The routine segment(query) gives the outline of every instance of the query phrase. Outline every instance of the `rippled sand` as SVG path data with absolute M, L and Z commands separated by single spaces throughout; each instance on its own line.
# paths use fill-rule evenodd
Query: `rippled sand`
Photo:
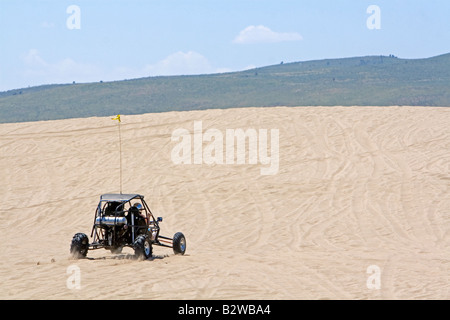
M 86 260 L 72 260 L 69 255 L 70 240 L 77 231 L 90 234 L 95 209 L 101 193 L 119 192 L 118 122 L 108 117 L 0 125 L 0 195 L 2 199 L 0 233 L 0 299 L 432 299 L 450 299 L 450 109 L 425 107 L 280 107 L 215 110 L 122 116 L 123 193 L 142 193 L 156 216 L 164 216 L 161 234 L 171 236 L 179 230 L 188 238 L 186 256 L 175 256 L 170 248 L 154 247 L 154 258 L 144 261 L 135 261 L 130 247 L 116 256 L 105 250 L 90 251 Z M 279 167 L 276 175 L 261 175 L 262 164 L 174 164 L 170 156 L 176 143 L 171 140 L 172 133 L 181 127 L 193 133 L 194 121 L 202 121 L 203 130 L 216 129 L 225 134 L 227 129 L 279 129 Z M 79 289 L 72 287 L 73 270 L 79 270 Z

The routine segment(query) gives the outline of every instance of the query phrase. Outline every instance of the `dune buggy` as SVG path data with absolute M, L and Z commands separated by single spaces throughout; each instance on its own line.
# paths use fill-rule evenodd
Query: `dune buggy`
M 73 236 L 70 248 L 71 256 L 77 259 L 86 257 L 89 250 L 103 248 L 109 250 L 113 253 L 121 253 L 124 247 L 130 247 L 134 249 L 135 256 L 142 259 L 146 259 L 152 256 L 152 246 L 155 245 L 172 248 L 174 253 L 184 255 L 186 248 L 186 240 L 184 235 L 179 231 L 171 238 L 160 235 L 160 228 L 159 223 L 163 221 L 161 217 L 155 218 L 149 208 L 142 195 L 136 194 L 105 194 L 101 196 L 95 212 L 94 222 L 91 233 L 92 242 L 90 243 L 87 235 L 83 233 L 77 233 Z

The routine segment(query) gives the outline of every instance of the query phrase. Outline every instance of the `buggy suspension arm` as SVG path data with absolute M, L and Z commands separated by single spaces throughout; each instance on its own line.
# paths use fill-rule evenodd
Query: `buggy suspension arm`
M 173 248 L 173 239 L 168 237 L 162 236 L 158 236 L 157 241 L 156 239 L 155 245 L 166 247 Z

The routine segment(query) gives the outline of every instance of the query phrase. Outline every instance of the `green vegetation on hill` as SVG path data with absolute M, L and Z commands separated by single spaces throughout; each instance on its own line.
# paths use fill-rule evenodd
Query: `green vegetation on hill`
M 450 106 L 450 53 L 432 58 L 411 60 L 401 59 L 391 56 L 375 56 L 288 63 L 238 72 L 207 75 L 153 77 L 130 80 L 81 84 L 50 85 L 0 92 L 0 123 L 59 119 L 98 116 L 108 116 L 116 114 L 138 114 L 155 112 L 178 111 L 241 107 L 296 106 L 370 106 L 410 105 L 415 106 Z

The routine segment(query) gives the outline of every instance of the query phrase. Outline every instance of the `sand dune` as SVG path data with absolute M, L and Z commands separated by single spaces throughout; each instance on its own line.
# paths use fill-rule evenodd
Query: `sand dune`
M 118 123 L 108 118 L 90 118 L 0 125 L 0 194 L 2 198 L 0 233 L 0 299 L 432 299 L 450 299 L 450 109 L 410 107 L 280 107 L 216 110 L 122 116 L 123 192 L 144 194 L 156 216 L 163 216 L 162 233 L 170 236 L 181 230 L 187 237 L 187 254 L 176 257 L 170 249 L 154 247 L 154 258 L 144 261 L 134 261 L 132 249 L 126 249 L 118 256 L 104 250 L 88 252 L 89 259 L 72 260 L 69 255 L 70 242 L 75 232 L 90 233 L 95 209 L 101 193 L 119 192 Z M 276 175 L 261 175 L 262 164 L 174 164 L 170 155 L 176 143 L 171 140 L 172 133 L 180 127 L 193 132 L 194 121 L 202 121 L 203 130 L 216 129 L 220 132 L 236 128 L 279 129 L 279 167 Z M 80 289 L 68 287 L 71 265 L 80 269 Z

